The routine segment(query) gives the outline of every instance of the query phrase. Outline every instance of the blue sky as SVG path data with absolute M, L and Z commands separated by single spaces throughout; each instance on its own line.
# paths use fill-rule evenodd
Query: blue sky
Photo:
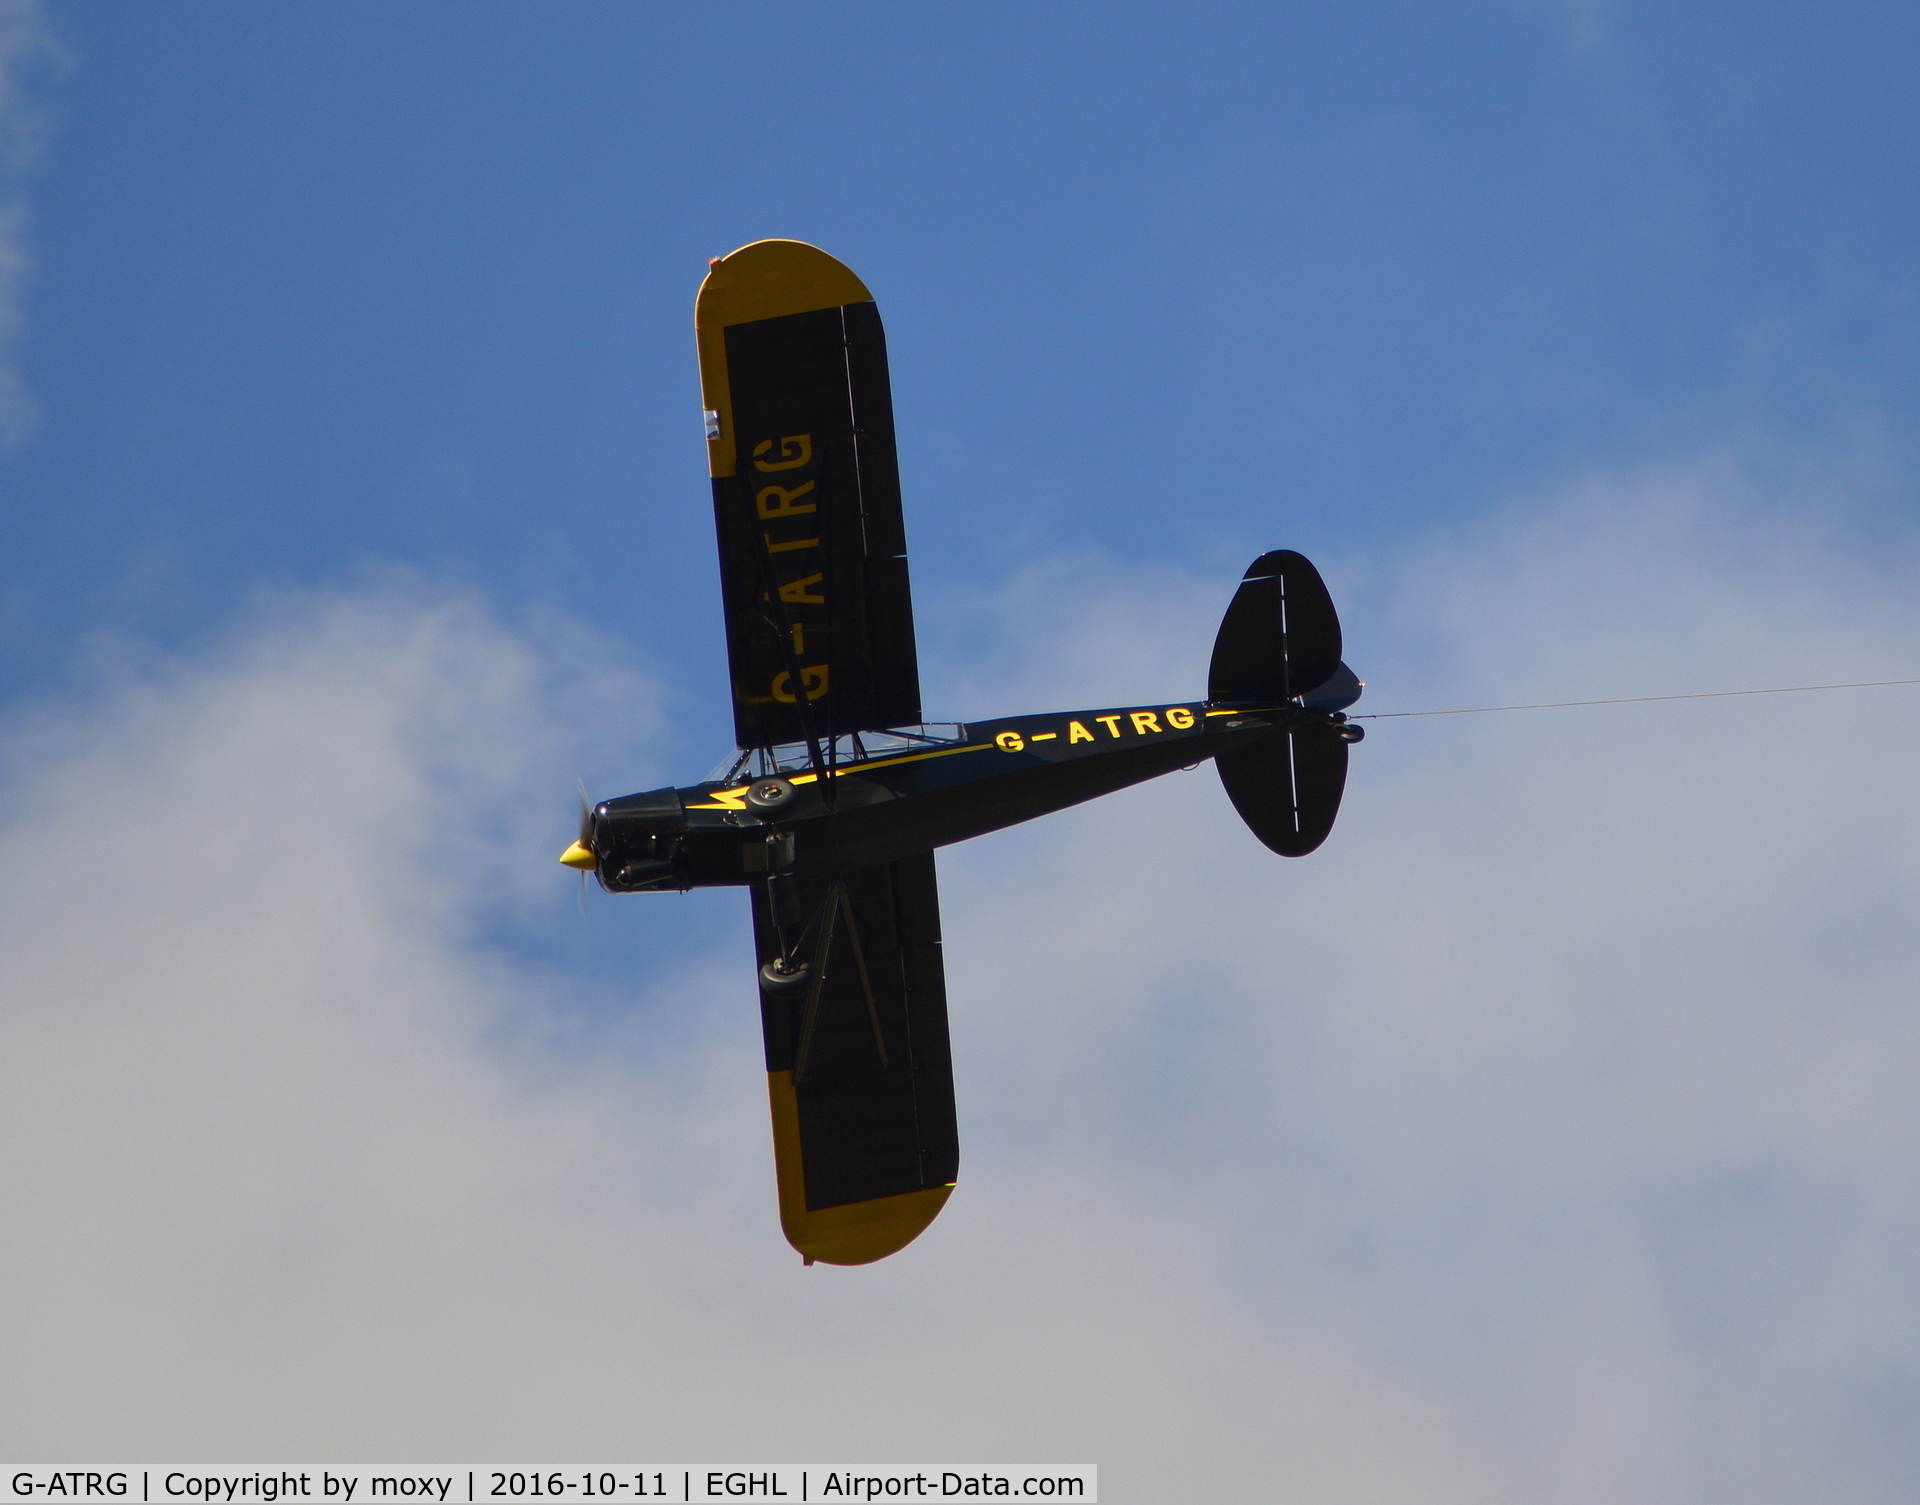
M 980 590 L 1034 551 L 1076 547 L 1218 567 L 1273 542 L 1367 553 L 1447 530 L 1541 481 L 1747 436 L 1786 445 L 1843 436 L 1906 463 L 1915 419 L 1913 12 L 1905 6 L 1568 5 L 848 8 L 679 12 L 663 6 L 100 6 L 52 12 L 65 69 L 28 68 L 47 145 L 29 178 L 27 331 L 17 354 L 44 421 L 6 460 L 6 665 L 15 685 L 58 677 L 74 637 L 108 622 L 165 643 L 207 632 L 249 587 L 338 581 L 372 558 L 460 574 L 503 601 L 559 603 L 667 660 L 678 718 L 711 745 L 723 726 L 708 575 L 688 309 L 706 257 L 774 232 L 818 241 L 852 263 L 879 293 L 892 331 L 918 585 L 929 601 L 932 699 L 953 669 L 934 603 Z M 715 78 L 717 36 L 746 46 L 737 83 Z
M 729 737 L 690 311 L 706 258 L 773 234 L 817 242 L 863 275 L 888 321 L 928 713 L 961 718 L 1190 693 L 1234 578 L 1263 549 L 1297 546 L 1323 565 L 1374 710 L 1920 675 L 1914 488 L 1920 345 L 1918 15 L 1900 4 L 1358 3 L 1342 6 L 0 5 L 0 875 L 1 1329 L 60 1362 L 0 1379 L 0 1452 L 411 1457 L 504 1451 L 1094 1461 L 1115 1501 L 1194 1488 L 1306 1500 L 1906 1500 L 1920 1481 L 1919 1197 L 1919 956 L 1911 692 L 1375 724 L 1329 847 L 1283 864 L 1241 832 L 1209 771 L 1173 778 L 942 857 L 965 1162 L 961 1192 L 922 1243 L 870 1272 L 802 1272 L 776 1234 L 739 896 L 594 902 L 583 925 L 562 869 L 576 772 L 603 795 L 699 776 Z

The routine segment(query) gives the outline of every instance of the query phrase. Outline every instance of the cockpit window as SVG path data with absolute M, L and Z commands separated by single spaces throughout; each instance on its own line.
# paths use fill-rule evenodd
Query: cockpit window
M 850 764 L 925 748 L 955 744 L 966 741 L 966 727 L 959 723 L 923 723 L 912 726 L 847 734 L 835 739 L 831 749 L 822 743 L 821 754 L 832 764 Z M 771 747 L 733 750 L 713 768 L 703 783 L 723 783 L 811 769 L 810 755 L 805 743 L 788 743 Z
M 731 751 L 709 771 L 701 783 L 727 783 L 736 782 L 749 776 L 748 767 L 754 755 L 753 749 L 736 749 Z

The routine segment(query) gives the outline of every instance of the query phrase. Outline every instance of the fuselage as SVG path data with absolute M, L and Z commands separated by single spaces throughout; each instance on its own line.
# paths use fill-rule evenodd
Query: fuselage
M 818 750 L 822 758 L 726 779 L 612 799 L 593 809 L 590 840 L 602 886 L 617 893 L 751 885 L 774 873 L 838 873 L 890 861 L 1014 825 L 1280 734 L 1311 728 L 1337 737 L 1344 715 L 1292 705 L 1237 706 L 1192 702 L 1024 716 L 966 724 L 939 739 L 889 735 L 886 750 L 868 756 L 851 738 Z

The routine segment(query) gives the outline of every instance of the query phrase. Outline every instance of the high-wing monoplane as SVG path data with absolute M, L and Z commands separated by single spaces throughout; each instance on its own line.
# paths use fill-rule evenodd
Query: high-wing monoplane
M 873 297 L 847 266 L 803 242 L 766 239 L 714 261 L 698 296 L 696 319 L 737 748 L 708 779 L 584 807 L 578 839 L 561 858 L 618 894 L 740 886 L 751 896 L 782 1230 L 809 1263 L 864 1264 L 898 1251 L 932 1223 L 957 1181 L 958 1142 L 933 851 L 1211 758 L 1246 825 L 1276 854 L 1302 857 L 1328 836 L 1361 728 L 1344 717 L 1361 686 L 1344 664 L 1337 612 L 1314 566 L 1291 550 L 1263 554 L 1247 571 L 1225 610 L 1203 696 L 1159 704 L 1026 715 L 961 725 L 923 722 L 884 335 Z

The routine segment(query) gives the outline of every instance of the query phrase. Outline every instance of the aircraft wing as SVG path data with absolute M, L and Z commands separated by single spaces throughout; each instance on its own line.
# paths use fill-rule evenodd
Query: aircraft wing
M 958 1149 L 934 858 L 927 853 L 833 877 L 783 877 L 753 889 L 757 952 L 762 966 L 787 953 L 812 964 L 808 983 L 781 989 L 762 987 L 762 1012 L 782 1224 L 788 1240 L 810 1260 L 859 1265 L 891 1254 L 922 1232 L 943 1207 L 957 1175 Z
M 854 273 L 826 253 L 798 241 L 756 241 L 713 264 L 699 295 L 696 315 L 738 746 L 824 741 L 844 732 L 918 723 L 921 707 L 884 335 L 875 303 Z

